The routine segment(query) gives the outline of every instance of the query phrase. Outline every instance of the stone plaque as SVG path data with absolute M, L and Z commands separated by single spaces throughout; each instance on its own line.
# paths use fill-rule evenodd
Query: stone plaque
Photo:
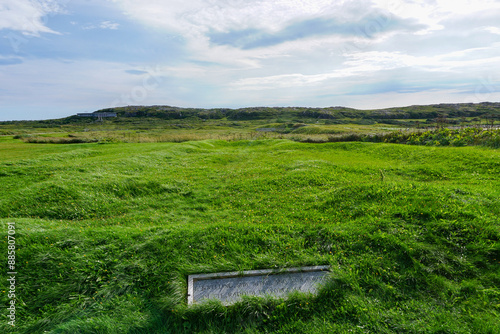
M 293 291 L 307 292 L 312 293 L 316 292 L 319 284 L 324 280 L 329 273 L 329 266 L 316 266 L 312 267 L 293 268 L 278 270 L 257 270 L 249 271 L 206 274 L 188 275 L 188 304 L 197 303 L 209 299 L 219 299 L 223 304 L 228 305 L 239 301 L 243 295 L 256 296 L 262 296 L 269 295 L 277 297 L 283 297 Z

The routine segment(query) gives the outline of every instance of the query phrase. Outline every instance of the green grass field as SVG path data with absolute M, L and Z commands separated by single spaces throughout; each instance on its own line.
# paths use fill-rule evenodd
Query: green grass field
M 255 140 L 207 140 L 178 143 L 139 143 L 35 144 L 5 136 L 0 138 L 0 198 L 1 254 L 7 254 L 8 222 L 15 222 L 17 254 L 16 328 L 7 325 L 7 262 L 0 271 L 2 316 L 1 333 L 422 333 L 500 333 L 500 200 L 500 150 L 484 147 L 435 147 L 361 142 L 310 144 L 277 139 Z M 227 308 L 216 301 L 192 307 L 186 306 L 186 279 L 188 274 L 304 266 L 331 265 L 332 277 L 317 295 L 294 294 L 287 299 L 249 298 Z

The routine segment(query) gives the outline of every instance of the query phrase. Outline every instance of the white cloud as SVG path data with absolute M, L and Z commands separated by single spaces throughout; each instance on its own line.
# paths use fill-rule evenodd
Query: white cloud
M 110 21 L 104 21 L 98 26 L 102 29 L 118 30 L 119 24 L 118 23 L 114 23 Z
M 295 87 L 305 87 L 309 86 L 320 85 L 326 81 L 334 79 L 343 79 L 353 77 L 359 77 L 366 75 L 375 71 L 382 70 L 383 66 L 376 64 L 351 64 L 354 65 L 342 69 L 324 73 L 307 75 L 299 73 L 254 77 L 252 77 L 238 80 L 228 86 L 238 90 L 259 90 L 263 91 L 271 89 Z
M 390 15 L 389 20 L 396 17 L 415 20 L 428 26 L 427 31 L 444 29 L 440 22 L 453 15 L 464 14 L 470 15 L 479 11 L 500 9 L 500 2 L 493 0 L 483 0 L 479 2 L 471 0 L 432 0 L 424 1 L 402 0 L 360 0 L 354 1 L 320 0 L 299 1 L 293 0 L 193 0 L 189 1 L 179 0 L 145 0 L 140 2 L 133 0 L 111 0 L 121 6 L 126 14 L 146 25 L 177 31 L 188 38 L 202 38 L 208 31 L 225 32 L 233 30 L 257 29 L 269 32 L 277 32 L 292 23 L 302 20 L 321 17 L 335 18 L 345 22 L 349 22 L 375 12 L 384 12 Z
M 292 0 L 190 0 L 145 0 L 140 2 L 133 0 L 114 0 L 128 16 L 142 24 L 182 35 L 186 43 L 187 51 L 192 59 L 218 63 L 243 68 L 262 68 L 264 59 L 294 56 L 310 58 L 317 54 L 324 54 L 326 49 L 334 53 L 342 53 L 346 56 L 371 49 L 379 43 L 399 34 L 404 34 L 409 41 L 415 34 L 426 36 L 445 29 L 444 22 L 451 17 L 473 15 L 480 12 L 493 12 L 500 9 L 500 1 L 490 0 L 479 1 L 465 0 L 430 0 L 424 1 L 402 0 L 363 0 L 353 1 L 319 0 L 300 1 Z M 285 41 L 271 45 L 250 49 L 240 48 L 230 43 L 215 45 L 211 41 L 209 35 L 215 32 L 249 31 L 264 32 L 271 35 L 282 31 L 291 25 L 311 19 L 327 18 L 348 24 L 373 15 L 360 29 L 364 34 L 354 36 L 326 35 Z M 410 31 L 391 26 L 401 23 L 401 20 L 415 25 L 420 23 L 420 29 Z M 305 55 L 304 49 L 310 54 Z M 493 33 L 497 30 L 489 29 Z
M 118 23 L 114 23 L 110 21 L 104 21 L 99 24 L 91 24 L 85 25 L 82 27 L 84 30 L 103 29 L 116 30 L 119 28 L 120 24 Z
M 112 0 L 120 5 L 123 10 L 128 16 L 142 24 L 182 35 L 187 43 L 188 48 L 194 58 L 206 60 L 233 63 L 240 62 L 247 65 L 251 63 L 256 64 L 254 60 L 269 54 L 275 54 L 272 47 L 263 48 L 259 50 L 242 50 L 228 46 L 214 46 L 207 35 L 212 32 L 220 32 L 241 31 L 247 29 L 253 29 L 265 31 L 271 33 L 279 31 L 294 23 L 314 18 L 334 18 L 340 22 L 348 22 L 376 12 L 369 0 L 362 0 L 354 2 L 342 2 L 331 0 L 298 1 L 294 0 L 257 0 L 253 1 L 237 0 L 194 0 L 190 1 L 178 0 L 147 0 L 139 2 L 132 0 Z M 286 44 L 302 47 L 292 41 Z
M 491 33 L 495 34 L 500 35 L 500 28 L 496 27 L 487 27 L 483 29 Z
M 193 88 L 204 84 L 222 92 L 255 94 L 255 100 L 269 101 L 278 93 L 293 100 L 285 90 L 303 89 L 297 96 L 313 95 L 321 92 L 350 93 L 348 88 L 367 81 L 375 86 L 378 79 L 390 80 L 391 75 L 396 76 L 405 73 L 414 77 L 418 85 L 439 86 L 441 82 L 452 82 L 451 86 L 456 87 L 461 79 L 468 84 L 490 68 L 499 68 L 498 45 L 479 46 L 470 40 L 457 38 L 448 42 L 446 49 L 440 47 L 449 34 L 461 35 L 461 31 L 447 31 L 447 25 L 454 19 L 466 20 L 468 16 L 487 12 L 494 13 L 500 6 L 500 1 L 475 2 L 467 0 L 447 1 L 443 0 L 411 1 L 372 0 L 346 1 L 323 0 L 319 1 L 271 0 L 194 0 L 190 1 L 170 0 L 146 0 L 139 2 L 131 0 L 114 0 L 131 19 L 156 29 L 183 35 L 188 56 L 185 63 L 162 67 L 163 75 Z M 299 22 L 316 18 L 329 18 L 348 23 L 371 15 L 375 18 L 363 27 L 368 33 L 354 36 L 335 34 L 304 38 L 252 49 L 246 49 L 227 44 L 215 45 L 210 41 L 209 33 L 240 31 L 247 29 L 273 34 Z M 422 28 L 411 30 L 394 29 L 385 31 L 385 27 L 397 24 L 402 21 L 413 23 L 420 23 Z M 495 32 L 494 26 L 480 31 L 486 34 Z M 395 43 L 404 39 L 406 48 Z M 463 33 L 467 34 L 473 30 L 466 27 Z M 221 101 L 228 101 L 227 96 L 220 96 Z M 201 61 L 213 64 L 190 62 Z M 450 90 L 449 96 L 456 94 Z
M 488 54 L 499 55 L 500 43 L 489 47 L 468 49 L 460 51 L 431 56 L 421 56 L 411 55 L 400 52 L 390 52 L 370 51 L 353 53 L 347 56 L 345 60 L 338 69 L 317 74 L 292 73 L 277 75 L 265 75 L 240 79 L 233 82 L 228 86 L 235 90 L 250 91 L 269 91 L 286 88 L 299 87 L 330 87 L 335 86 L 337 92 L 346 92 L 342 88 L 338 87 L 334 81 L 351 82 L 362 84 L 369 82 L 375 87 L 377 81 L 391 80 L 390 76 L 395 77 L 399 73 L 411 72 L 411 76 L 403 79 L 407 81 L 418 80 L 420 85 L 439 85 L 439 81 L 447 81 L 456 88 L 461 80 L 465 86 L 472 82 L 480 80 L 482 73 L 486 73 L 491 68 L 500 68 L 500 56 L 483 56 Z
M 496 0 L 483 0 L 479 1 L 473 0 L 427 0 L 423 1 L 403 0 L 373 0 L 379 7 L 383 8 L 400 17 L 407 18 L 414 18 L 428 25 L 432 30 L 437 29 L 442 29 L 440 22 L 454 16 L 461 15 L 469 15 L 473 17 L 475 13 L 483 11 L 500 10 L 500 2 Z
M 62 12 L 62 9 L 56 0 L 39 0 L 35 1 L 25 0 L 0 0 L 0 29 L 9 29 L 19 31 L 27 35 L 33 35 L 37 36 L 41 33 L 58 33 L 47 27 L 46 20 L 48 15 Z
M 338 7 L 338 1 L 326 0 L 305 1 L 285 0 L 256 0 L 252 1 L 238 0 L 193 0 L 189 1 L 179 0 L 148 0 L 139 2 L 132 0 L 112 0 L 119 3 L 128 15 L 146 24 L 169 29 L 179 30 L 196 35 L 200 32 L 205 32 L 211 29 L 222 31 L 233 29 L 257 28 L 262 29 L 278 30 L 286 23 L 296 19 L 311 16 L 323 15 L 334 12 Z

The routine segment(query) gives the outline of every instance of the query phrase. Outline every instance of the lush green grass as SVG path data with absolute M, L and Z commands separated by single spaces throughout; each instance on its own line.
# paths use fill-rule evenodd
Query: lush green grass
M 500 244 L 499 239 L 500 151 L 481 147 L 434 147 L 368 143 L 305 144 L 285 140 L 213 141 L 166 143 L 73 144 L 69 145 L 29 144 L 7 138 L 0 141 L 0 204 L 1 238 L 7 235 L 6 222 L 16 222 L 18 253 L 18 322 L 14 331 L 2 320 L 0 331 L 22 333 L 413 333 L 500 333 Z M 227 308 L 216 302 L 193 307 L 186 307 L 186 279 L 188 274 L 331 264 L 332 278 L 317 296 L 297 294 L 286 300 L 250 298 Z M 3 288 L 1 305 L 9 303 Z M 0 277 L 5 283 L 6 265 Z M 0 251 L 6 255 L 6 241 Z

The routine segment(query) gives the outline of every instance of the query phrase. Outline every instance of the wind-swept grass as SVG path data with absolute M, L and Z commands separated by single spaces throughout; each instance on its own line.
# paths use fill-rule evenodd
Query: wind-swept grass
M 499 333 L 500 293 L 500 248 L 498 218 L 500 214 L 500 152 L 485 147 L 435 147 L 366 143 L 305 144 L 285 140 L 207 141 L 183 143 L 99 144 L 49 145 L 7 141 L 1 143 L 0 180 L 3 189 L 0 195 L 1 238 L 6 237 L 5 223 L 15 221 L 19 280 L 17 327 L 13 329 L 0 322 L 2 332 L 25 333 L 332 333 Z M 188 274 L 329 264 L 333 270 L 328 284 L 315 296 L 294 293 L 289 299 L 247 298 L 235 305 L 225 308 L 218 301 L 192 307 L 186 305 L 186 279 Z M 9 302 L 3 288 L 1 304 Z M 6 255 L 6 242 L 0 249 Z

